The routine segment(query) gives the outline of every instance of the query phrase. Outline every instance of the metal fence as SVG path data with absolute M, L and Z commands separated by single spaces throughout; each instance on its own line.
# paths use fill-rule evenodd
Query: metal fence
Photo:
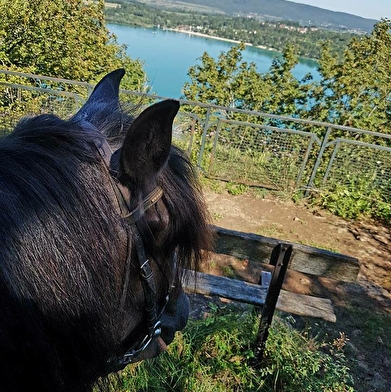
M 348 190 L 356 189 L 365 197 L 378 199 L 391 205 L 391 136 L 364 130 L 295 118 L 241 110 L 181 100 L 181 109 L 174 123 L 174 141 L 187 150 L 198 167 L 208 177 L 230 182 L 273 189 L 291 194 L 299 190 L 303 190 L 307 196 L 311 191 L 322 192 L 339 188 Z M 93 88 L 91 84 L 28 74 L 0 70 L 0 132 L 7 133 L 22 116 L 46 112 L 50 112 L 64 117 L 71 116 L 81 106 Z M 165 98 L 121 90 L 121 98 L 143 106 Z

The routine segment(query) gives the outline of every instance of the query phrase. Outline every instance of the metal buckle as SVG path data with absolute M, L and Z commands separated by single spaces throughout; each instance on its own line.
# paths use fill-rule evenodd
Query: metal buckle
M 125 366 L 133 362 L 134 359 L 142 352 L 147 349 L 147 348 L 152 341 L 154 339 L 158 338 L 161 334 L 162 331 L 161 326 L 161 320 L 157 321 L 153 327 L 152 333 L 148 335 L 145 336 L 140 342 L 135 344 L 135 348 L 131 348 L 128 352 L 125 353 L 120 361 L 121 365 Z

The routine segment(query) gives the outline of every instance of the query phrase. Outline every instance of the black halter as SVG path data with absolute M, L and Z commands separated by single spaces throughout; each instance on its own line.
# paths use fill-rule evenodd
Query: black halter
M 145 309 L 147 324 L 147 332 L 128 349 L 122 356 L 111 358 L 106 365 L 109 372 L 114 372 L 120 370 L 128 364 L 133 362 L 141 352 L 145 350 L 153 340 L 159 337 L 161 333 L 161 323 L 160 318 L 169 300 L 169 291 L 167 294 L 166 301 L 159 315 L 157 314 L 156 293 L 156 289 L 153 271 L 145 251 L 144 242 L 137 223 L 143 216 L 145 211 L 154 205 L 163 196 L 163 191 L 160 187 L 156 187 L 153 191 L 144 198 L 141 205 L 130 211 L 127 201 L 130 197 L 129 190 L 113 178 L 110 173 L 110 161 L 112 152 L 106 140 L 102 140 L 95 144 L 109 172 L 109 177 L 121 212 L 121 216 L 127 225 L 128 229 L 128 245 L 126 263 L 126 269 L 122 295 L 120 303 L 121 309 L 124 309 L 127 295 L 130 278 L 131 256 L 131 245 L 134 243 L 139 263 L 139 272 L 143 289 L 145 301 Z M 124 341 L 129 340 L 126 336 Z

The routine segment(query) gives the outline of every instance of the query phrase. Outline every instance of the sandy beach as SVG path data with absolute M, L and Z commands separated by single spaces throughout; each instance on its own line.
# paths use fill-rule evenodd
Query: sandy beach
M 213 39 L 229 42 L 235 43 L 239 44 L 242 41 L 225 38 L 220 37 L 192 31 L 180 29 L 168 29 L 168 30 L 186 34 L 198 36 Z M 247 46 L 253 46 L 264 50 L 277 51 L 275 48 L 272 48 L 261 45 L 255 46 L 253 44 L 249 43 L 243 43 Z

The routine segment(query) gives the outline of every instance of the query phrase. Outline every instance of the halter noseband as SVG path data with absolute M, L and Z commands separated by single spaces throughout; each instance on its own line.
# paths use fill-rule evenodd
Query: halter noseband
M 128 229 L 128 248 L 127 252 L 125 277 L 120 305 L 124 309 L 130 277 L 131 255 L 130 249 L 133 239 L 139 263 L 139 271 L 145 299 L 145 307 L 147 323 L 147 333 L 137 341 L 121 356 L 110 359 L 107 363 L 107 369 L 111 372 L 118 371 L 135 360 L 138 355 L 148 347 L 152 340 L 159 337 L 161 333 L 161 323 L 160 318 L 169 300 L 169 293 L 167 294 L 166 301 L 159 315 L 157 313 L 157 308 L 155 299 L 156 289 L 153 271 L 145 251 L 144 242 L 139 230 L 137 222 L 142 218 L 145 212 L 159 201 L 163 194 L 163 190 L 158 186 L 144 198 L 141 205 L 131 211 L 126 200 L 130 198 L 130 194 L 128 189 L 114 179 L 109 171 L 109 176 L 118 204 L 122 218 L 127 225 L 131 230 L 131 234 Z M 96 146 L 105 164 L 106 168 L 110 171 L 110 161 L 112 154 L 111 149 L 107 141 L 104 139 L 96 142 Z

